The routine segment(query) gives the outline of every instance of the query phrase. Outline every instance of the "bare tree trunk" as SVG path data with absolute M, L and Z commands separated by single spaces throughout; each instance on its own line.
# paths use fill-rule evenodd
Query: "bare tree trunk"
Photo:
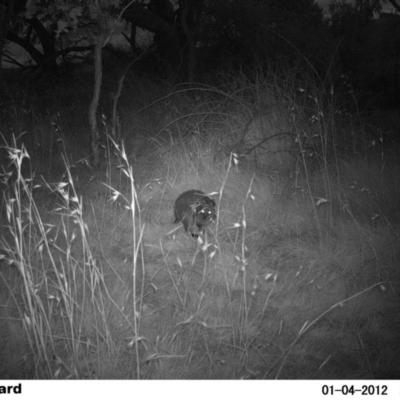
M 2 61 L 3 60 L 2 53 L 5 43 L 7 33 L 9 26 L 14 10 L 14 0 L 8 0 L 8 5 L 6 6 L 0 3 L 0 97 L 5 96 L 7 92 L 5 83 L 3 78 Z
M 101 11 L 99 9 L 99 19 L 100 33 L 94 48 L 94 58 L 95 76 L 93 97 L 89 109 L 89 120 L 91 132 L 92 165 L 96 167 L 100 162 L 100 135 L 97 120 L 97 111 L 100 97 L 102 81 L 102 50 L 107 41 L 108 37 L 107 20 L 101 15 Z
M 137 57 L 129 63 L 120 79 L 118 83 L 117 92 L 113 96 L 112 101 L 113 99 L 112 114 L 112 125 L 111 129 L 112 135 L 114 139 L 117 143 L 121 140 L 121 128 L 119 116 L 117 106 L 118 108 L 118 102 L 122 92 L 124 80 L 129 69 L 139 60 L 145 56 L 142 54 Z
M 196 46 L 194 37 L 192 32 L 193 16 L 193 6 L 190 0 L 181 0 L 180 5 L 182 9 L 180 13 L 181 24 L 183 32 L 186 38 L 187 46 L 187 51 L 185 59 L 186 63 L 186 78 L 188 82 L 194 82 L 196 73 Z

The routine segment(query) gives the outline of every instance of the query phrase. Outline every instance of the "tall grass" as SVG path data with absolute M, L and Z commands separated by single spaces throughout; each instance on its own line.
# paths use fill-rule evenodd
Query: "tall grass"
M 93 253 L 89 237 L 90 233 L 89 228 L 83 217 L 84 209 L 82 198 L 76 193 L 70 169 L 66 167 L 66 181 L 47 186 L 48 191 L 55 196 L 54 209 L 49 211 L 55 215 L 59 226 L 44 221 L 32 194 L 41 187 L 22 175 L 21 170 L 24 159 L 30 159 L 25 147 L 18 149 L 14 140 L 13 144 L 4 147 L 11 162 L 11 173 L 3 175 L 5 179 L 13 181 L 9 185 L 4 197 L 7 221 L 1 242 L 1 258 L 15 279 L 21 280 L 21 292 L 15 300 L 22 317 L 22 326 L 32 356 L 31 377 L 40 378 L 71 378 L 94 377 L 92 369 L 99 370 L 104 360 L 97 359 L 98 366 L 94 367 L 93 350 L 103 345 L 110 356 L 116 353 L 116 344 L 110 329 L 110 319 L 108 314 L 115 308 L 122 318 L 132 326 L 132 342 L 138 354 L 139 334 L 137 320 L 140 313 L 140 285 L 136 278 L 138 274 L 141 243 L 141 232 L 136 230 L 137 208 L 137 198 L 133 183 L 131 167 L 127 166 L 123 171 L 132 182 L 130 196 L 123 199 L 132 216 L 132 241 L 133 245 L 132 276 L 133 299 L 132 306 L 134 317 L 132 321 L 128 321 L 123 309 L 113 300 L 106 285 L 104 272 L 98 267 L 98 261 Z M 121 194 L 113 189 L 112 196 L 115 201 Z M 140 371 L 137 354 L 137 376 Z M 120 156 L 127 158 L 123 148 Z
M 1 349 L 4 355 L 0 371 L 9 377 L 71 378 L 208 379 L 335 378 L 390 378 L 398 375 L 399 305 L 399 213 L 395 205 L 400 196 L 397 178 L 398 162 L 386 156 L 386 148 L 366 150 L 369 137 L 357 120 L 338 113 L 341 99 L 324 87 L 309 80 L 299 81 L 291 70 L 283 77 L 258 68 L 253 74 L 236 74 L 234 82 L 227 74 L 219 79 L 219 84 L 173 90 L 152 108 L 140 108 L 135 121 L 149 121 L 143 136 L 137 126 L 130 132 L 125 118 L 126 147 L 107 141 L 105 166 L 82 184 L 85 174 L 70 152 L 63 180 L 51 185 L 23 173 L 30 158 L 24 146 L 5 143 L 2 150 L 9 157 L 3 175 L 1 243 Z M 193 188 L 203 190 L 218 203 L 218 221 L 196 240 L 184 233 L 182 227 L 173 225 L 173 203 L 181 192 Z M 161 106 L 165 114 L 156 121 Z

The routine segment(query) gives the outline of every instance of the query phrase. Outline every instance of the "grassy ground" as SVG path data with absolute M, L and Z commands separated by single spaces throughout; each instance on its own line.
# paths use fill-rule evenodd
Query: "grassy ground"
M 288 74 L 283 81 L 256 71 L 253 76 L 224 76 L 220 84 L 204 85 L 194 91 L 185 87 L 169 89 L 144 79 L 137 81 L 127 79 L 125 96 L 120 101 L 125 146 L 105 140 L 105 158 L 101 167 L 93 171 L 88 163 L 87 130 L 82 119 L 74 119 L 74 111 L 62 105 L 60 114 L 39 118 L 31 109 L 31 126 L 3 126 L 1 223 L 0 232 L 0 374 L 1 378 L 236 379 L 388 379 L 400 376 L 399 226 L 400 220 L 400 167 L 390 126 L 385 130 L 362 119 L 339 114 L 339 100 L 328 96 L 312 82 L 304 83 L 301 92 Z M 218 221 L 196 241 L 173 222 L 173 203 L 181 192 L 196 188 L 208 193 L 218 204 Z M 27 133 L 14 141 L 11 133 L 20 134 L 25 129 Z

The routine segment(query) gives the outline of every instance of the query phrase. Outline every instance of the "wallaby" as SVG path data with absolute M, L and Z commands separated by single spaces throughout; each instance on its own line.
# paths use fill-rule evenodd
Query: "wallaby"
M 193 232 L 194 225 L 198 227 L 200 233 L 202 233 L 204 227 L 215 221 L 216 217 L 216 211 L 215 209 L 216 205 L 215 201 L 205 195 L 202 191 L 196 190 L 190 190 L 181 194 L 176 200 L 174 208 L 175 219 L 174 223 L 182 222 L 185 232 L 189 231 L 193 237 L 199 236 Z

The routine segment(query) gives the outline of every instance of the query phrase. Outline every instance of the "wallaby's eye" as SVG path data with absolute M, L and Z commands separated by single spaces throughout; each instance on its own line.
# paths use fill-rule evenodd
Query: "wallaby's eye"
M 205 216 L 206 217 L 207 217 L 212 214 L 211 210 L 209 209 L 204 209 L 200 210 L 199 214 L 201 214 Z

